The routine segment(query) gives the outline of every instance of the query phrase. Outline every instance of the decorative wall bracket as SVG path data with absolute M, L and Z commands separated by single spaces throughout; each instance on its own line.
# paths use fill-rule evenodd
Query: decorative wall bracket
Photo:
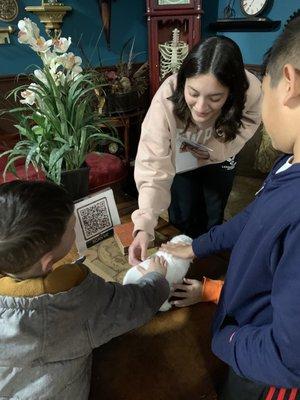
M 10 44 L 10 39 L 9 35 L 13 33 L 15 30 L 15 28 L 11 26 L 6 26 L 8 27 L 0 27 L 0 44 Z
M 61 29 L 62 21 L 67 12 L 72 10 L 72 6 L 66 6 L 61 3 L 51 3 L 53 4 L 43 2 L 43 4 L 39 6 L 29 6 L 25 7 L 25 11 L 31 12 L 37 14 L 41 22 L 44 23 L 46 32 L 49 36 L 54 37 L 59 37 L 61 33 Z

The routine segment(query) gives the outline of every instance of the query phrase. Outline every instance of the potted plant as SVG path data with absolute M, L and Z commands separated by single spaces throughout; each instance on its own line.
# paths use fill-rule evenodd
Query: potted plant
M 98 143 L 105 139 L 112 140 L 121 143 L 119 139 L 111 134 L 105 133 L 97 127 L 106 123 L 104 119 L 93 107 L 93 97 L 97 87 L 92 72 L 84 73 L 81 67 L 81 58 L 76 56 L 71 52 L 67 52 L 71 42 L 71 38 L 57 38 L 46 40 L 41 36 L 38 26 L 29 19 L 25 18 L 18 23 L 19 30 L 18 39 L 20 43 L 29 45 L 39 56 L 43 64 L 42 68 L 37 68 L 31 76 L 32 83 L 18 87 L 11 92 L 9 96 L 14 96 L 15 101 L 20 100 L 22 106 L 4 111 L 14 116 L 18 122 L 16 126 L 20 135 L 20 140 L 11 148 L 0 155 L 9 157 L 4 173 L 8 171 L 15 172 L 14 163 L 18 158 L 25 158 L 25 165 L 26 171 L 30 164 L 44 172 L 47 178 L 59 184 L 63 181 L 66 185 L 71 171 L 75 171 L 75 182 L 77 189 L 85 186 L 86 193 L 88 186 L 88 169 L 85 168 L 85 183 L 81 182 L 77 175 L 82 175 L 86 155 L 93 150 Z M 88 193 L 74 194 L 74 197 L 79 197 Z
M 137 55 L 133 54 L 135 39 L 131 37 L 123 46 L 121 52 L 120 59 L 115 69 L 108 69 L 98 72 L 98 81 L 102 84 L 101 88 L 98 92 L 99 98 L 100 109 L 106 114 L 122 113 L 131 111 L 139 108 L 141 99 L 148 86 L 148 63 L 146 62 L 137 69 L 134 68 L 133 64 L 133 60 Z

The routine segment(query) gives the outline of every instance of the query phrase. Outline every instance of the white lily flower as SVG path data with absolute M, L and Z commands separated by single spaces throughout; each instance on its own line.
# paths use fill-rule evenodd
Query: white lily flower
M 75 76 L 76 75 L 80 73 L 83 71 L 82 67 L 78 66 L 80 65 L 75 65 L 72 70 L 72 72 Z
M 43 63 L 43 67 L 35 70 L 34 73 L 37 83 L 34 83 L 28 86 L 27 89 L 21 92 L 21 103 L 32 106 L 34 105 L 36 110 L 42 110 L 44 106 L 43 89 L 44 85 L 48 86 L 52 85 L 50 74 L 57 87 L 59 88 L 64 86 L 67 91 L 69 87 L 69 82 L 75 81 L 81 77 L 83 72 L 82 65 L 82 59 L 71 52 L 67 52 L 71 44 L 71 37 L 46 40 L 44 37 L 40 36 L 40 31 L 37 25 L 27 18 L 22 19 L 18 24 L 19 30 L 19 42 L 27 44 L 39 55 Z M 61 94 L 61 90 L 57 90 L 57 95 Z
M 29 87 L 27 88 L 32 89 L 38 89 L 39 87 L 39 85 L 35 83 L 30 83 Z
M 24 91 L 21 92 L 21 96 L 24 98 L 19 102 L 23 104 L 34 105 L 36 96 L 36 93 L 29 89 L 31 88 L 29 86 L 28 89 Z
M 65 61 L 65 54 L 58 56 L 54 53 L 55 55 L 50 62 L 50 69 L 54 72 L 58 71 L 57 70 L 60 66 L 64 66 Z
M 37 25 L 38 24 L 36 24 L 28 18 L 24 18 L 24 19 L 19 21 L 18 23 L 18 27 L 21 31 L 25 31 L 33 37 L 35 38 L 39 37 L 40 31 Z
M 41 53 L 45 53 L 48 52 L 52 44 L 52 39 L 46 41 L 45 38 L 40 36 L 36 40 L 32 41 L 29 43 L 32 49 L 37 52 Z
M 40 54 L 40 56 L 44 64 L 44 65 L 51 66 L 51 64 L 57 57 L 58 56 L 54 53 L 49 49 L 49 50 Z
M 74 66 L 79 67 L 82 62 L 82 60 L 80 57 L 76 56 L 71 52 L 66 54 L 63 60 L 63 66 L 68 70 L 73 70 Z
M 19 30 L 25 31 L 26 24 L 24 20 L 19 20 L 18 22 L 18 26 Z
M 40 81 L 45 84 L 48 85 L 48 81 L 43 71 L 39 69 L 36 69 L 34 72 L 35 77 Z
M 58 71 L 56 74 L 56 79 L 55 81 L 57 85 L 61 85 L 63 86 L 65 84 L 66 80 L 66 76 L 62 71 Z
M 71 37 L 68 37 L 68 39 L 64 38 L 54 39 L 53 41 L 54 51 L 57 53 L 63 53 L 67 52 L 68 49 L 71 44 Z
M 75 64 L 76 66 L 80 66 L 82 64 L 82 60 L 81 57 L 77 56 L 75 56 Z
M 29 43 L 31 40 L 38 39 L 40 34 L 40 31 L 37 25 L 28 18 L 24 18 L 24 19 L 19 21 L 18 23 L 18 27 L 20 31 L 18 36 L 20 37 L 18 39 L 20 43 Z
M 28 44 L 31 39 L 31 35 L 30 37 L 27 32 L 23 31 L 20 30 L 18 33 L 18 42 L 22 44 Z

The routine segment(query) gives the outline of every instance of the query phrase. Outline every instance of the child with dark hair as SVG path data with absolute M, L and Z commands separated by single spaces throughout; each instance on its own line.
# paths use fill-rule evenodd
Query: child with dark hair
M 261 98 L 261 84 L 257 77 L 245 69 L 241 52 L 237 44 L 229 38 L 218 36 L 209 38 L 195 46 L 186 57 L 177 74 L 168 77 L 162 84 L 155 95 L 142 125 L 142 130 L 135 165 L 135 179 L 139 193 L 139 209 L 132 214 L 134 225 L 134 240 L 129 249 L 129 262 L 134 265 L 146 257 L 146 250 L 155 228 L 158 217 L 162 211 L 168 209 L 170 222 L 188 236 L 195 238 L 223 220 L 225 206 L 232 187 L 237 161 L 236 157 L 247 141 L 253 136 L 261 122 L 260 102 Z M 183 167 L 179 164 L 183 157 L 189 163 Z
M 214 322 L 212 348 L 213 352 L 231 367 L 227 381 L 219 398 L 229 400 L 256 400 L 260 399 L 275 400 L 300 400 L 300 209 L 300 17 L 290 21 L 269 52 L 266 62 L 266 72 L 263 83 L 262 119 L 274 147 L 287 154 L 277 161 L 256 198 L 244 211 L 225 224 L 214 227 L 207 233 L 194 240 L 191 246 L 165 244 L 162 249 L 182 258 L 195 256 L 200 258 L 222 250 L 231 250 L 231 257 Z
M 88 398 L 89 392 L 92 349 L 101 345 L 113 338 L 145 323 L 156 313 L 169 294 L 169 286 L 164 277 L 166 273 L 166 262 L 158 257 L 151 261 L 151 266 L 140 280 L 136 285 L 122 285 L 115 283 L 107 283 L 80 264 L 63 265 L 53 269 L 53 264 L 61 259 L 69 252 L 75 237 L 74 231 L 75 217 L 73 213 L 73 204 L 69 196 L 60 186 L 47 182 L 14 181 L 0 186 L 0 290 L 0 398 L 28 400 L 39 399 L 83 400 Z

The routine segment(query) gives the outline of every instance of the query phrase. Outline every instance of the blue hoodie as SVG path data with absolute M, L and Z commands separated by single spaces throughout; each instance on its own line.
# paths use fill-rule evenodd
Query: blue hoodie
M 300 164 L 294 164 L 287 170 L 276 174 L 277 170 L 287 161 L 288 156 L 284 156 L 275 165 L 255 199 L 247 208 L 225 224 L 214 227 L 207 233 L 194 240 L 192 246 L 197 257 L 203 257 L 222 250 L 232 250 L 229 266 L 214 322 L 212 348 L 214 353 L 233 368 L 236 373 L 251 380 L 279 387 L 300 387 Z

